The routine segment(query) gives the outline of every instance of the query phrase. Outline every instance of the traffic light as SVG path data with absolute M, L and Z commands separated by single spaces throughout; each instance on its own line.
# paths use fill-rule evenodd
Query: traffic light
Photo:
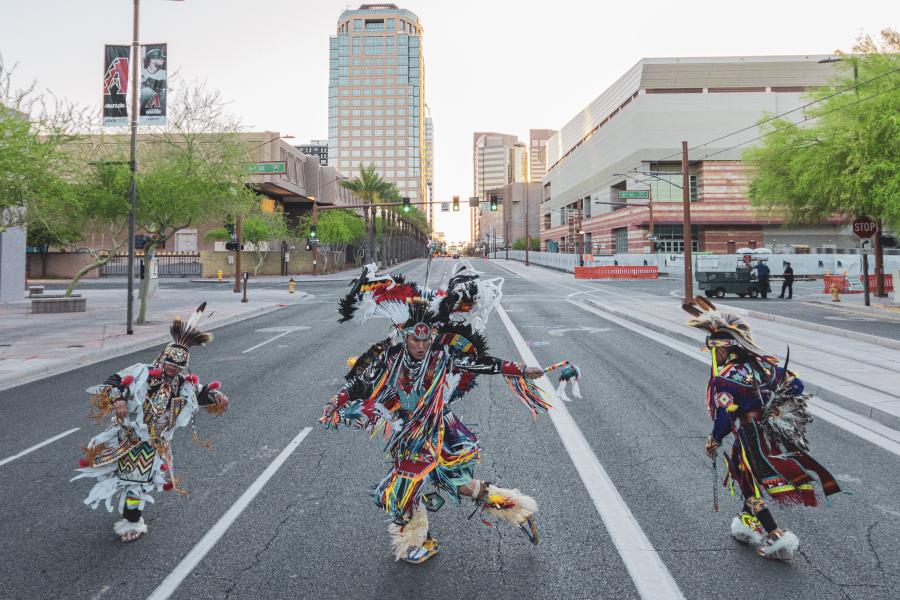
M 225 218 L 224 228 L 229 235 L 234 236 L 235 234 L 235 227 L 233 219 L 230 215 Z
M 881 248 L 893 248 L 897 246 L 897 240 L 896 236 L 888 234 L 884 234 L 880 236 Z
M 498 197 L 495 195 L 491 195 L 490 200 L 490 210 L 495 213 L 498 209 Z
M 460 200 L 458 196 L 453 196 L 452 201 L 452 210 L 458 212 L 460 209 Z
M 243 244 L 240 244 L 236 241 L 232 240 L 226 242 L 225 247 L 227 251 L 236 251 L 244 249 Z
M 310 240 L 315 241 L 317 240 L 317 226 L 315 225 L 310 225 L 309 236 Z
M 312 249 L 312 244 L 309 238 L 307 238 L 306 241 L 306 249 L 307 251 L 311 251 Z
M 411 206 L 409 197 L 403 197 L 402 200 L 403 203 L 402 210 L 407 213 L 410 212 Z

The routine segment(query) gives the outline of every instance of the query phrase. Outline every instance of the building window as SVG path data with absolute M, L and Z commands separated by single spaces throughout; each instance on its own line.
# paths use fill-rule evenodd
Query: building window
M 612 230 L 614 246 L 614 253 L 628 253 L 627 238 L 627 227 L 623 227 L 621 228 L 616 228 Z
M 655 225 L 654 230 L 659 247 L 658 251 L 664 253 L 684 253 L 684 246 L 683 225 Z M 698 251 L 698 226 L 694 225 L 691 232 L 692 242 L 692 251 Z

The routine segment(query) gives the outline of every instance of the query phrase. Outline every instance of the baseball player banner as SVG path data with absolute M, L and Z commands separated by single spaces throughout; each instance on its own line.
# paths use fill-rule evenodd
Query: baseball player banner
M 166 125 L 167 62 L 166 53 L 167 44 L 149 44 L 142 46 L 142 63 L 139 104 L 139 125 Z
M 126 95 L 128 90 L 129 72 L 129 60 L 130 46 L 123 46 L 105 45 L 105 52 L 103 86 L 103 126 L 120 126 L 128 124 L 128 119 Z

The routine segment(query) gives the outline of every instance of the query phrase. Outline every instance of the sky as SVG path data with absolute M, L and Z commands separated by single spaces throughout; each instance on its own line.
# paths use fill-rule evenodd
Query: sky
M 642 57 L 825 54 L 850 47 L 861 32 L 875 36 L 884 27 L 900 28 L 900 5 L 882 0 L 818 0 L 731 2 L 700 0 L 679 2 L 648 0 L 636 4 L 575 0 L 412 0 L 394 3 L 417 14 L 424 28 L 425 96 L 435 127 L 435 200 L 472 196 L 472 132 L 486 130 L 512 134 L 527 142 L 529 128 L 559 129 Z M 267 130 L 295 136 L 294 143 L 327 138 L 328 44 L 342 10 L 360 5 L 330 0 L 142 0 L 141 5 L 141 42 L 168 42 L 168 66 L 186 80 L 204 80 L 210 88 L 219 90 L 248 130 Z M 35 80 L 40 88 L 100 110 L 103 44 L 130 44 L 132 28 L 132 0 L 0 0 L 0 54 L 7 66 L 16 63 L 15 82 L 23 86 Z M 457 213 L 438 213 L 435 231 L 444 231 L 448 240 L 468 239 L 467 209 Z

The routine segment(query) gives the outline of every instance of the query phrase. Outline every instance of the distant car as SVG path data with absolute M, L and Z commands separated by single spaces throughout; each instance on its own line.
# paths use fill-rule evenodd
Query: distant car
M 453 259 L 458 259 L 460 258 L 460 254 L 458 253 L 454 253 L 452 256 Z

